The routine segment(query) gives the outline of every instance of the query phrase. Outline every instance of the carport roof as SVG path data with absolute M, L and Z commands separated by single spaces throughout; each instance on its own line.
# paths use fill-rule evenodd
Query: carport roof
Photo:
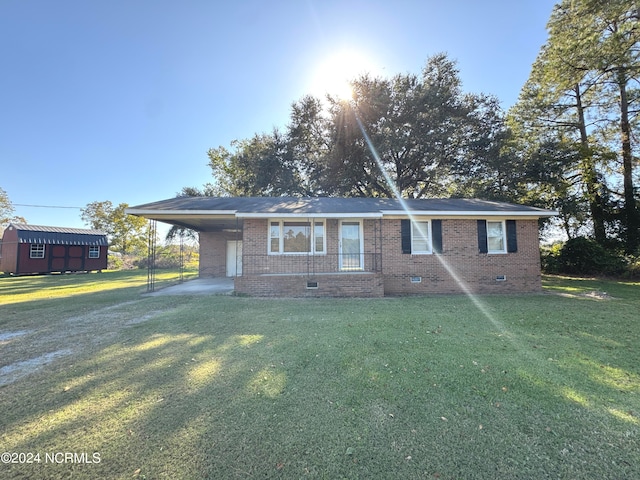
M 536 218 L 554 216 L 556 212 L 528 206 L 475 199 L 406 199 L 402 200 L 381 198 L 344 197 L 177 197 L 127 208 L 127 213 L 201 231 L 212 231 L 241 228 L 243 218 L 300 217 L 345 218 L 379 218 L 390 216 L 424 215 L 446 217 L 493 217 L 500 216 Z

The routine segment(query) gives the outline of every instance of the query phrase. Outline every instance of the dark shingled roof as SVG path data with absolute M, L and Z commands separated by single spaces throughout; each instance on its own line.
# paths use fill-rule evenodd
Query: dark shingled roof
M 322 216 L 335 218 L 380 217 L 392 215 L 407 215 L 407 212 L 426 215 L 459 216 L 471 215 L 486 216 L 513 216 L 535 218 L 552 216 L 557 212 L 526 206 L 473 199 L 409 199 L 403 200 L 380 198 L 342 197 L 178 197 L 127 208 L 128 213 L 200 231 L 216 231 L 242 228 L 242 218 L 261 217 Z
M 396 199 L 351 197 L 347 198 L 337 197 L 179 197 L 136 206 L 128 208 L 133 214 L 137 211 L 182 211 L 187 212 L 192 211 L 217 213 L 222 212 L 244 214 L 339 214 L 377 213 L 395 211 L 399 213 L 405 210 L 403 202 L 410 211 L 457 212 L 502 212 L 506 214 L 513 212 L 537 214 L 541 216 L 549 216 L 555 212 L 528 206 L 475 199 L 406 199 L 402 201 Z
M 47 226 L 32 225 L 15 223 L 10 225 L 8 229 L 13 228 L 17 229 L 18 243 L 34 243 L 64 245 L 80 245 L 103 246 L 108 246 L 107 236 L 104 232 L 97 230 Z

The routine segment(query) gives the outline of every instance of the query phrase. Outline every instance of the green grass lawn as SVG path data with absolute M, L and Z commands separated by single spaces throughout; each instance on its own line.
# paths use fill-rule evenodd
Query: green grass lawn
M 0 369 L 33 358 L 44 358 L 42 367 L 0 388 L 0 452 L 40 453 L 40 464 L 0 463 L 0 478 L 78 478 L 217 479 L 224 478 L 431 479 L 640 479 L 640 283 L 546 277 L 545 294 L 514 296 L 435 296 L 374 299 L 264 299 L 224 296 L 143 297 L 145 277 L 138 273 L 106 272 L 100 275 L 0 278 L 0 334 L 17 333 L 0 341 Z M 70 452 L 85 463 L 64 462 L 60 452 Z M 92 285 L 80 288 L 74 278 Z M 58 356 L 42 357 L 45 352 L 58 352 Z

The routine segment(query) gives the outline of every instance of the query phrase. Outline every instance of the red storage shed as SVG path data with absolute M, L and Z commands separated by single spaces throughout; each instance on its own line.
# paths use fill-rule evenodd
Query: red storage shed
M 107 261 L 108 240 L 104 232 L 96 230 L 30 225 L 14 223 L 9 225 L 4 232 L 0 248 L 0 271 L 12 274 L 28 274 L 57 272 L 96 271 L 106 269 Z

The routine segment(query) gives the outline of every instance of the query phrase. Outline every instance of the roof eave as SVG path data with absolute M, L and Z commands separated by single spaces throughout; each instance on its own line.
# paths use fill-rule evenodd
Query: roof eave
M 382 218 L 382 213 L 378 212 L 346 212 L 318 213 L 316 212 L 312 213 L 296 212 L 292 213 L 274 212 L 255 212 L 251 213 L 247 212 L 240 212 L 235 215 L 239 218 Z
M 165 216 L 163 217 L 179 215 L 202 216 L 233 216 L 238 212 L 235 210 L 170 210 L 148 209 L 143 209 L 129 208 L 124 211 L 128 214 L 151 218 L 154 216 Z
M 404 210 L 394 210 L 392 211 L 386 210 L 381 212 L 384 217 L 405 217 L 408 215 L 414 216 L 445 217 L 465 217 L 469 218 L 484 217 L 516 217 L 545 218 L 559 215 L 557 211 L 540 210 L 540 211 L 504 211 L 493 210 L 481 211 L 463 210 L 457 211 L 435 210 L 414 210 L 408 212 Z

